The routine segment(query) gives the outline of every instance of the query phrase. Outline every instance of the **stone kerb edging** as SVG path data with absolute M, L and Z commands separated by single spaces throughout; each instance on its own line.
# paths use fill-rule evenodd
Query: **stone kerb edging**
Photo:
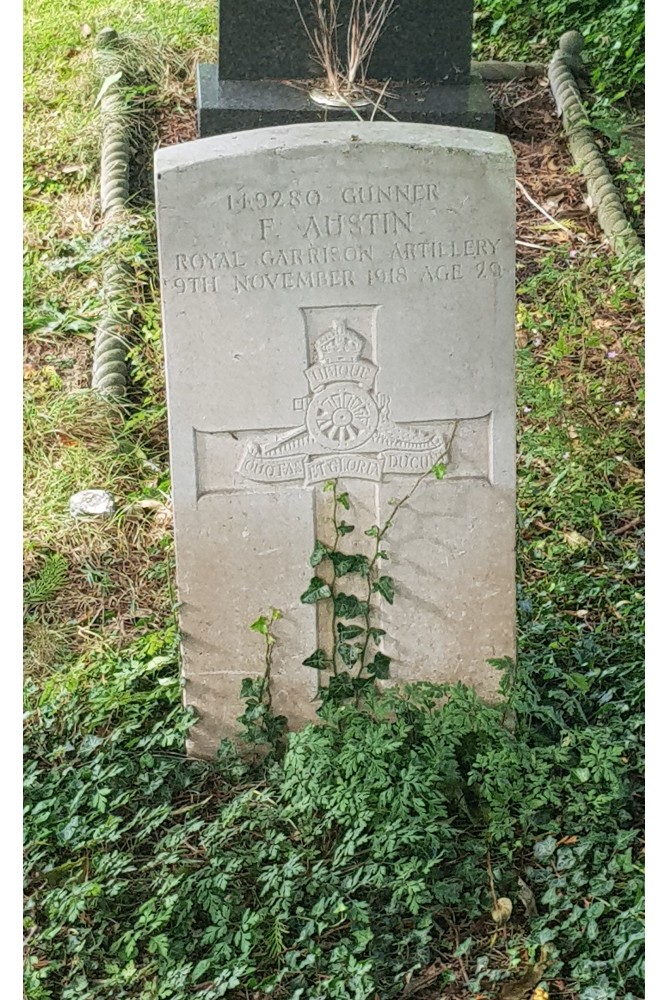
M 123 56 L 116 30 L 106 27 L 97 36 L 94 60 L 102 83 L 100 93 L 102 138 L 101 151 L 101 175 L 102 243 L 112 243 L 118 229 L 128 217 L 127 203 L 129 196 L 129 144 L 127 119 L 123 97 Z M 126 390 L 127 369 L 126 360 L 128 327 L 120 312 L 120 304 L 127 300 L 131 278 L 127 267 L 111 256 L 103 263 L 103 285 L 104 311 L 97 328 L 93 354 L 92 388 L 109 396 L 122 397 Z
M 527 79 L 545 76 L 547 72 L 547 66 L 541 63 L 509 62 L 494 60 L 477 61 L 471 60 L 471 71 L 478 74 L 482 79 L 488 82 L 502 82 L 520 79 Z
M 588 193 L 602 229 L 615 253 L 624 258 L 636 272 L 635 283 L 643 289 L 644 282 L 644 251 L 642 242 L 627 217 L 602 153 L 596 142 L 579 90 L 574 73 L 582 66 L 580 54 L 584 46 L 583 36 L 577 31 L 568 31 L 560 38 L 559 46 L 548 65 L 548 78 L 559 116 L 561 116 L 569 147 L 576 166 L 580 169 L 586 181 Z

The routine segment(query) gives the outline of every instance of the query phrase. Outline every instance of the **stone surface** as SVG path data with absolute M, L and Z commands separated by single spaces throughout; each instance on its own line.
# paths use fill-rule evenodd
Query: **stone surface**
M 186 700 L 200 715 L 189 749 L 197 755 L 214 755 L 220 738 L 235 731 L 241 680 L 263 669 L 261 641 L 248 625 L 271 606 L 280 607 L 272 687 L 274 707 L 297 726 L 315 715 L 316 672 L 301 665 L 304 658 L 327 641 L 331 624 L 299 599 L 313 574 L 308 560 L 317 536 L 327 538 L 330 495 L 321 490 L 325 481 L 337 476 L 353 501 L 348 521 L 359 526 L 352 538 L 364 543 L 363 529 L 388 515 L 390 499 L 405 496 L 419 475 L 444 453 L 449 471 L 442 482 L 429 477 L 400 512 L 387 540 L 397 599 L 381 611 L 393 681 L 425 680 L 473 682 L 484 697 L 493 697 L 499 676 L 486 660 L 514 654 L 515 427 L 514 422 L 514 164 L 508 139 L 490 133 L 419 125 L 359 122 L 285 127 L 226 135 L 160 150 L 156 153 L 156 184 L 177 558 Z
M 69 506 L 71 516 L 75 517 L 86 516 L 111 516 L 115 510 L 115 502 L 113 496 L 106 491 L 99 489 L 91 489 L 76 493 L 70 497 Z
M 228 131 L 351 118 L 349 110 L 326 112 L 309 99 L 303 83 L 322 76 L 322 69 L 313 61 L 310 44 L 294 0 L 256 0 L 251 4 L 240 4 L 235 0 L 219 0 L 219 64 L 197 66 L 197 103 L 199 135 L 205 137 Z M 493 130 L 495 122 L 493 106 L 479 77 L 470 73 L 472 36 L 472 0 L 413 0 L 397 3 L 386 23 L 367 68 L 369 77 L 389 84 L 393 98 L 386 101 L 387 109 L 396 120 Z M 350 0 L 339 0 L 339 52 L 346 52 L 346 37 Z M 298 0 L 306 20 L 312 30 L 311 0 Z M 367 109 L 360 112 L 367 119 L 374 111 Z
M 368 76 L 383 80 L 440 82 L 465 78 L 469 72 L 472 37 L 472 0 L 411 0 L 397 4 L 385 25 L 368 68 Z M 322 71 L 313 63 L 309 41 L 293 0 L 255 0 L 251 3 L 240 3 L 236 0 L 219 0 L 219 78 L 228 80 L 291 79 L 308 79 L 322 75 Z M 345 52 L 345 36 L 350 0 L 341 0 L 339 20 L 339 50 Z M 312 24 L 310 0 L 298 0 L 310 28 Z
M 238 130 L 322 121 L 351 120 L 352 115 L 348 108 L 339 109 L 319 107 L 310 99 L 306 90 L 280 81 L 234 80 L 219 80 L 216 65 L 200 64 L 197 69 L 197 105 L 199 135 L 205 137 Z M 473 75 L 464 82 L 434 85 L 391 84 L 391 96 L 384 101 L 387 111 L 399 121 L 493 130 L 495 123 L 495 113 L 483 83 L 477 75 Z M 364 119 L 388 120 L 386 115 L 369 105 L 356 111 Z

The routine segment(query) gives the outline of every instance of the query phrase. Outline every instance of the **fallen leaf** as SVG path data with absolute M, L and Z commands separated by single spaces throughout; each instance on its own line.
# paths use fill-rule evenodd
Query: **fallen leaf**
M 79 442 L 66 433 L 61 431 L 57 431 L 56 436 L 59 442 L 65 446 L 69 447 L 78 445 Z
M 546 211 L 553 215 L 558 211 L 563 195 L 562 194 L 555 196 L 551 196 L 544 202 L 543 206 Z
M 121 80 L 123 72 L 119 71 L 110 75 L 105 78 L 94 102 L 93 107 L 97 107 L 100 103 L 108 90 Z
M 407 998 L 419 992 L 438 978 L 439 978 L 445 969 L 445 964 L 437 957 L 434 962 L 418 976 L 410 979 L 400 995 L 400 998 Z
M 89 24 L 85 23 L 81 27 L 81 36 L 84 38 L 88 38 L 92 34 L 92 30 Z
M 511 900 L 506 897 L 502 897 L 497 900 L 496 904 L 491 913 L 492 918 L 496 924 L 501 925 L 505 924 L 509 919 L 512 913 L 513 906 Z
M 574 530 L 571 531 L 564 531 L 563 536 L 565 541 L 571 548 L 575 549 L 589 546 L 589 541 L 585 536 Z
M 535 897 L 533 892 L 524 880 L 520 877 L 518 877 L 518 881 L 519 887 L 518 896 L 525 908 L 528 917 L 532 918 L 537 916 L 538 914 Z
M 150 510 L 155 510 L 166 509 L 164 503 L 156 499 L 146 498 L 136 502 L 133 506 L 140 508 Z
M 520 979 L 512 982 L 506 983 L 500 994 L 500 1000 L 524 1000 L 525 997 L 529 990 L 534 990 L 538 982 L 542 979 L 546 964 L 544 961 L 540 961 L 528 969 Z M 538 993 L 535 999 L 535 991 L 531 996 L 531 1000 L 545 1000 Z M 545 999 L 548 1000 L 548 994 Z

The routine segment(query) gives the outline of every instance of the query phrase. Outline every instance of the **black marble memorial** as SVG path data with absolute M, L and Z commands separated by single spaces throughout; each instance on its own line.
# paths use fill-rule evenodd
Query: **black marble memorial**
M 350 108 L 321 107 L 309 97 L 309 85 L 323 74 L 311 56 L 310 44 L 293 0 L 219 0 L 219 64 L 199 64 L 197 78 L 197 102 L 199 133 L 202 138 L 221 133 L 279 125 L 350 118 Z M 392 117 L 399 120 L 493 130 L 495 122 L 492 104 L 480 78 L 470 72 L 473 0 L 400 0 L 388 20 L 367 68 L 367 79 L 389 84 L 382 105 Z M 373 104 L 356 109 L 360 117 L 386 120 L 387 116 Z M 300 0 L 304 16 L 309 17 L 309 0 Z M 345 2 L 341 3 L 341 21 L 345 21 Z M 346 44 L 342 28 L 341 47 Z

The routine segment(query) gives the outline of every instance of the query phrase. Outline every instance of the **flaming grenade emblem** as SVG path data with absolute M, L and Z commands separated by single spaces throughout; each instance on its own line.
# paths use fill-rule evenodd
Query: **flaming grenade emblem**
M 363 386 L 368 383 L 368 376 L 375 367 L 366 362 L 360 366 L 359 360 L 363 347 L 363 339 L 347 327 L 345 320 L 334 320 L 331 328 L 314 343 L 314 351 L 318 362 L 305 372 L 315 392 L 306 414 L 306 425 L 313 439 L 325 448 L 343 451 L 356 448 L 368 441 L 377 427 L 379 418 L 379 409 L 369 392 Z M 341 373 L 361 376 L 361 384 L 350 381 L 337 381 Z M 332 383 L 323 388 L 322 377 L 332 379 Z M 374 380 L 376 370 L 372 372 Z
M 311 342 L 311 363 L 304 372 L 311 394 L 294 400 L 294 409 L 305 410 L 304 424 L 271 440 L 253 440 L 247 445 L 238 470 L 244 477 L 260 482 L 281 482 L 303 479 L 306 485 L 341 475 L 380 481 L 384 473 L 409 474 L 426 472 L 445 450 L 444 437 L 438 432 L 394 423 L 390 418 L 388 396 L 373 391 L 379 367 L 366 356 L 367 342 L 343 317 L 332 318 L 331 326 Z

